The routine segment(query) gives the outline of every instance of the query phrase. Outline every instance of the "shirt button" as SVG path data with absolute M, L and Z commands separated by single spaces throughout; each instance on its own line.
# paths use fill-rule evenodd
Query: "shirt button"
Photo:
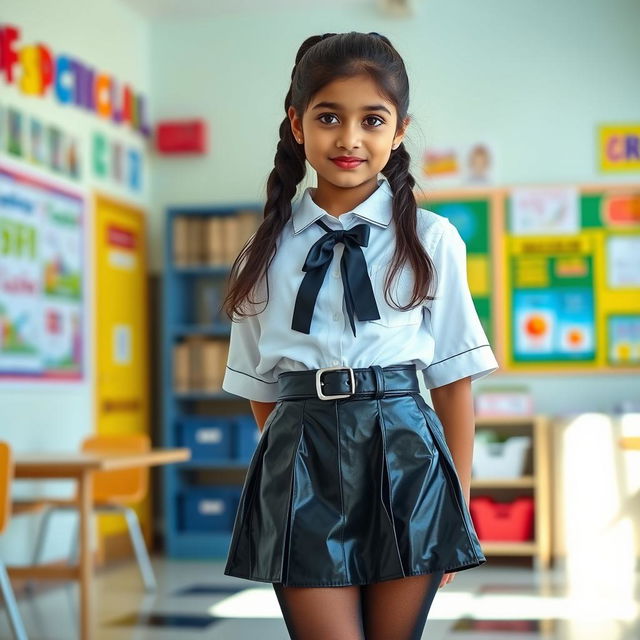
M 332 363 L 333 365 L 337 365 L 339 364 L 339 360 L 333 360 Z
M 334 313 L 333 315 L 333 319 L 334 321 L 338 321 L 340 319 L 340 315 L 338 313 Z
M 340 273 L 339 270 L 334 270 L 333 269 L 332 274 L 334 278 L 338 278 L 340 277 Z

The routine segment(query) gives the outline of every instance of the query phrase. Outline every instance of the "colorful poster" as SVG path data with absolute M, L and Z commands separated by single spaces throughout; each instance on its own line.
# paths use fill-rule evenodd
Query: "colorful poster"
M 634 123 L 605 124 L 598 127 L 598 160 L 599 168 L 602 173 L 629 172 L 640 172 L 640 123 Z
M 640 315 L 630 315 L 612 315 L 608 317 L 609 351 L 609 363 L 613 365 L 640 365 Z
M 438 147 L 431 147 L 424 152 L 422 162 L 422 169 L 424 174 L 429 180 L 430 187 L 452 187 L 464 185 L 473 186 L 488 186 L 497 182 L 496 159 L 495 146 L 487 141 L 477 141 L 472 143 L 454 144 Z
M 595 336 L 593 294 L 591 290 L 554 290 L 548 289 L 534 292 L 524 291 L 516 291 L 513 297 L 516 341 L 513 357 L 519 361 L 540 361 L 595 360 Z
M 446 201 L 437 199 L 434 195 L 434 199 L 419 202 L 419 206 L 444 216 L 456 227 L 466 245 L 467 255 L 467 272 L 469 288 L 472 295 L 475 307 L 486 334 L 490 342 L 494 339 L 491 321 L 492 309 L 492 287 L 493 271 L 490 257 L 493 249 L 490 231 L 490 215 L 491 201 L 489 197 L 466 200 Z
M 0 168 L 0 379 L 58 379 L 79 380 L 83 379 L 84 342 L 84 238 L 83 221 L 84 201 L 78 195 L 65 191 L 23 174 Z
M 611 289 L 633 287 L 637 288 L 640 287 L 640 236 L 634 235 L 610 235 L 607 239 L 607 284 Z
M 543 235 L 574 234 L 580 229 L 579 218 L 579 193 L 576 187 L 543 187 L 539 188 L 531 187 L 515 189 L 511 192 L 510 223 L 510 230 L 513 235 Z
M 574 189 L 578 195 L 577 202 L 573 202 L 573 188 L 558 191 L 554 197 L 539 196 L 554 189 L 519 190 L 519 196 L 508 199 L 505 223 L 505 264 L 503 285 L 506 296 L 505 332 L 507 369 L 533 371 L 555 366 L 564 371 L 572 363 L 578 370 L 606 370 L 613 365 L 620 367 L 638 367 L 637 320 L 640 316 L 640 241 L 638 221 L 640 217 L 639 194 L 631 188 L 603 189 L 582 189 L 578 186 Z M 522 196 L 527 192 L 533 194 L 529 200 Z

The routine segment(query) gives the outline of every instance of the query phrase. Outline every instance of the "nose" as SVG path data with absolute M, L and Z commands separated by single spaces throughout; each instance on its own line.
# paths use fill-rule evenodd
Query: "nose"
M 360 145 L 360 132 L 358 124 L 345 124 L 340 130 L 338 138 L 336 142 L 337 146 L 346 149 L 358 148 Z

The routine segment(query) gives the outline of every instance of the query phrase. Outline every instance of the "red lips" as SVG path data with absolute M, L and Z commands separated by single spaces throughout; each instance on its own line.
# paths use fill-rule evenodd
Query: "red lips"
M 349 169 L 358 167 L 365 160 L 360 158 L 352 157 L 340 156 L 342 157 L 333 158 L 331 159 L 335 164 L 341 168 L 345 169 Z

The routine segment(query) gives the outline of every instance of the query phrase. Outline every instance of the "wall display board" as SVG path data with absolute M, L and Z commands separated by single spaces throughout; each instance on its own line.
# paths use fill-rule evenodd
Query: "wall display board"
M 508 369 L 533 371 L 555 369 L 608 370 L 640 366 L 640 187 L 606 187 L 520 187 L 505 195 L 503 288 L 506 295 L 504 302 L 504 328 L 505 364 Z
M 500 194 L 497 190 L 483 189 L 453 189 L 436 191 L 426 199 L 420 200 L 417 195 L 418 206 L 444 216 L 457 228 L 467 247 L 467 266 L 468 282 L 475 306 L 484 329 L 490 342 L 494 342 L 494 333 L 491 320 L 494 313 L 494 290 L 492 283 L 495 279 L 493 257 L 496 240 L 493 233 L 492 220 L 499 215 L 502 205 Z
M 85 261 L 84 199 L 76 193 L 56 187 L 48 181 L 7 167 L 0 167 L 0 380 L 34 381 L 39 380 L 83 380 L 86 326 L 84 283 Z

